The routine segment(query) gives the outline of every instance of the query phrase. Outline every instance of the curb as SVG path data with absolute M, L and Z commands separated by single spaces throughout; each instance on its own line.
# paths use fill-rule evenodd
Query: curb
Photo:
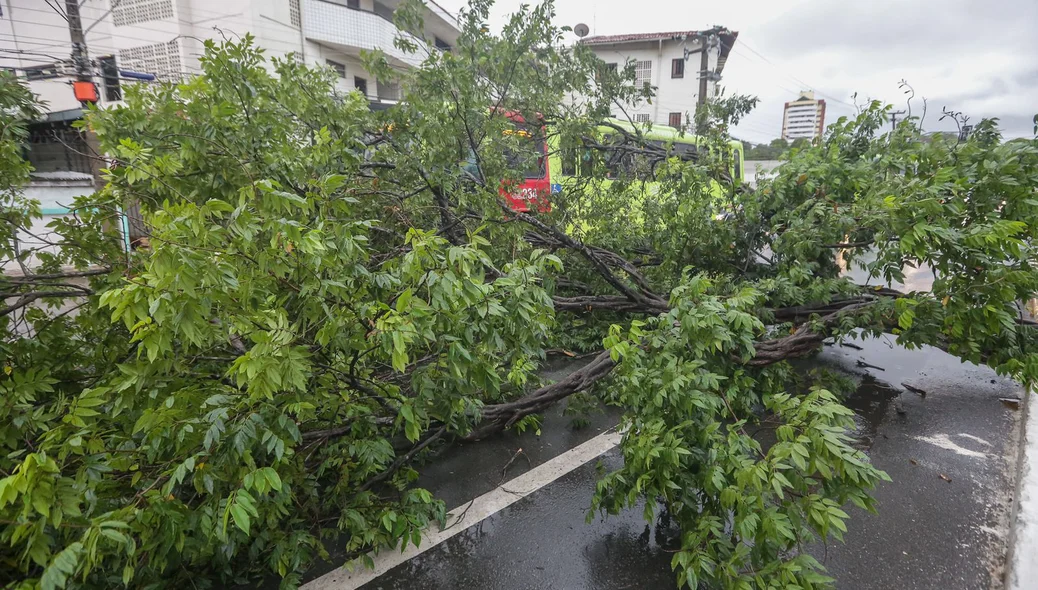
M 1021 403 L 1021 420 L 1019 446 L 1016 462 L 1017 479 L 1011 516 L 1004 584 L 1006 590 L 1031 590 L 1038 579 L 1038 408 L 1032 408 L 1035 391 L 1027 390 Z

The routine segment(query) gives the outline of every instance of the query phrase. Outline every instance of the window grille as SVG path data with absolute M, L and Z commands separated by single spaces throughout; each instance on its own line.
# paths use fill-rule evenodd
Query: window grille
M 153 21 L 171 19 L 175 18 L 173 0 L 124 0 L 120 2 L 110 1 L 116 5 L 111 9 L 114 26 L 126 26 Z
M 180 80 L 182 76 L 182 68 L 179 39 L 175 39 L 169 42 L 140 46 L 119 51 L 119 63 L 123 69 L 144 73 L 154 74 L 158 79 L 166 81 Z

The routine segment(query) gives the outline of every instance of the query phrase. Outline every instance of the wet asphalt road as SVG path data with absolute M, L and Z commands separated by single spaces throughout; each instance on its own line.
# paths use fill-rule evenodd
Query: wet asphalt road
M 671 556 L 665 551 L 667 534 L 661 527 L 647 526 L 640 512 L 631 511 L 618 517 L 596 518 L 589 524 L 585 521 L 590 495 L 598 475 L 599 462 L 593 461 L 426 553 L 395 568 L 380 578 L 362 587 L 366 590 L 390 589 L 433 590 L 452 588 L 498 590 L 538 588 L 593 589 L 673 588 L 675 583 L 669 567 Z M 623 459 L 615 449 L 601 458 L 602 468 L 618 468 Z
M 819 361 L 859 376 L 860 387 L 846 402 L 857 414 L 859 444 L 895 481 L 877 489 L 878 516 L 854 509 L 845 542 L 810 549 L 829 569 L 841 589 L 966 589 L 999 588 L 1004 556 L 1011 485 L 1010 460 L 1018 427 L 1017 410 L 1000 399 L 1021 397 L 1017 384 L 997 378 L 990 370 L 962 363 L 937 350 L 907 351 L 890 345 L 890 338 L 854 343 L 865 348 L 828 347 Z M 657 523 L 646 524 L 640 510 L 584 522 L 598 471 L 616 467 L 621 459 L 616 449 L 384 575 L 362 587 L 366 590 L 465 588 L 505 590 L 548 589 L 675 589 L 668 550 L 675 532 Z M 616 424 L 616 413 L 598 414 L 584 430 L 571 430 L 558 407 L 546 416 L 542 436 L 507 434 L 483 443 L 450 449 L 424 472 L 420 483 L 455 507 Z M 502 470 L 520 447 L 530 460 L 520 457 L 502 475 Z M 925 395 L 903 390 L 903 382 L 925 391 Z M 859 359 L 884 370 L 858 367 Z
M 850 507 L 851 519 L 845 541 L 808 549 L 827 566 L 841 590 L 932 589 L 1001 589 L 1014 474 L 1011 467 L 1019 432 L 1019 412 L 1011 401 L 1022 397 L 1022 388 L 984 368 L 964 363 L 936 349 L 908 351 L 892 344 L 893 336 L 826 348 L 816 361 L 855 376 L 860 386 L 845 402 L 856 412 L 858 446 L 895 480 L 876 489 L 878 516 Z M 364 590 L 480 589 L 509 590 L 548 589 L 668 589 L 677 587 L 669 563 L 676 531 L 655 522 L 647 524 L 639 508 L 618 516 L 584 522 L 599 470 L 615 468 L 622 459 L 615 449 L 363 586 Z M 591 426 L 574 431 L 559 406 L 546 413 L 541 436 L 510 432 L 476 444 L 448 448 L 423 470 L 419 483 L 455 508 L 617 424 L 616 410 L 591 416 Z M 928 290 L 933 275 L 926 268 L 906 269 L 905 284 L 891 286 L 907 290 Z M 555 378 L 569 371 L 573 361 L 553 367 Z M 858 269 L 847 271 L 859 284 L 868 282 Z

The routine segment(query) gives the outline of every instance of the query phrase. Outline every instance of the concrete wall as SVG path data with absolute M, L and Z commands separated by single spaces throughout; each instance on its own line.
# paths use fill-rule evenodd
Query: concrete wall
M 0 20 L 0 48 L 5 50 L 0 61 L 0 68 L 30 68 L 69 60 L 71 45 L 67 22 L 41 0 L 3 0 L 4 15 Z M 78 109 L 81 105 L 75 100 L 68 76 L 60 78 L 30 82 L 30 89 L 42 100 L 48 104 L 47 110 L 51 112 Z M 108 41 L 109 34 L 108 22 L 102 22 L 87 32 L 86 39 L 95 56 L 105 55 L 114 49 Z M 81 7 L 82 21 L 88 26 L 98 20 L 108 9 L 108 0 L 86 0 Z M 71 66 L 67 64 L 63 68 L 71 74 Z
M 27 231 L 20 231 L 18 235 L 19 245 L 23 251 L 29 250 L 56 253 L 60 247 L 47 243 L 61 240 L 46 226 L 55 219 L 67 216 L 69 208 L 76 197 L 90 194 L 94 191 L 93 180 L 87 177 L 79 180 L 32 181 L 24 190 L 23 196 L 39 201 L 43 216 L 34 220 L 31 228 Z M 0 271 L 7 273 L 21 274 L 20 266 L 14 260 L 2 260 L 0 264 Z M 31 269 L 39 265 L 38 256 L 30 255 L 24 264 Z
M 380 47 L 391 53 L 395 50 L 382 34 L 374 44 L 359 38 L 356 43 L 328 44 L 305 39 L 299 24 L 293 23 L 291 0 L 123 0 L 113 7 L 112 0 L 84 0 L 81 12 L 91 57 L 118 55 L 120 68 L 155 74 L 161 79 L 172 80 L 200 72 L 199 59 L 204 53 L 203 41 L 209 39 L 238 38 L 250 32 L 269 57 L 284 57 L 293 52 L 310 65 L 324 65 L 328 59 L 347 65 L 347 75 L 339 85 L 341 90 L 353 90 L 355 76 L 368 80 L 368 95 L 374 99 L 378 94 L 376 80 L 361 68 L 358 56 L 360 47 Z M 0 49 L 5 49 L 0 66 L 20 68 L 51 64 L 67 59 L 71 50 L 67 23 L 42 0 L 4 0 L 4 17 L 0 19 Z M 30 82 L 32 90 L 49 103 L 46 110 L 52 112 L 80 108 L 69 85 L 71 69 L 66 66 L 59 78 Z M 459 33 L 454 18 L 433 3 L 426 17 L 426 36 L 431 40 L 435 35 L 453 46 Z M 400 0 L 360 0 L 362 15 L 392 27 L 374 13 L 389 14 Z M 322 0 L 321 5 L 345 4 L 347 0 Z M 310 0 L 299 0 L 301 19 L 305 4 Z
M 673 78 L 671 74 L 672 59 L 684 59 L 684 50 L 697 51 L 700 45 L 698 41 L 690 40 L 683 42 L 666 40 L 641 43 L 630 43 L 592 46 L 593 51 L 607 63 L 616 63 L 618 69 L 622 69 L 627 60 L 652 62 L 651 84 L 658 88 L 653 104 L 644 103 L 629 105 L 628 112 L 634 119 L 637 114 L 648 115 L 654 124 L 668 125 L 670 112 L 681 113 L 683 124 L 687 115 L 693 117 L 699 97 L 699 72 L 701 65 L 701 53 L 691 53 L 684 63 L 684 75 L 680 78 Z M 718 57 L 716 47 L 708 50 L 710 70 L 716 68 Z M 716 83 L 708 82 L 708 99 L 716 95 Z

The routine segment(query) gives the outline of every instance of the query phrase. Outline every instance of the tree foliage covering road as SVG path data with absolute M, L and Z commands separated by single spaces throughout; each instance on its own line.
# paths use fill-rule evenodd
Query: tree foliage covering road
M 723 588 L 820 588 L 832 583 L 803 546 L 845 532 L 847 504 L 872 508 L 869 490 L 885 476 L 850 444 L 851 411 L 840 403 L 841 379 L 789 362 L 815 353 L 825 339 L 892 331 L 902 345 L 932 345 L 1030 384 L 1038 374 L 1038 340 L 1016 304 L 1038 291 L 1033 243 L 1038 233 L 1038 142 L 1001 139 L 995 120 L 980 123 L 966 142 L 923 141 L 912 119 L 883 134 L 885 107 L 875 103 L 833 125 L 818 145 L 804 147 L 755 191 L 731 184 L 723 154 L 728 130 L 756 101 L 742 97 L 718 98 L 700 117 L 710 148 L 688 163 L 628 131 L 617 149 L 654 164 L 659 182 L 651 192 L 635 180 L 603 185 L 587 179 L 552 198 L 551 212 L 517 214 L 503 201 L 498 187 L 515 181 L 514 155 L 523 151 L 505 110 L 545 119 L 563 149 L 596 143 L 598 123 L 647 91 L 633 87 L 633 70 L 611 73 L 584 48 L 564 45 L 550 4 L 523 10 L 496 36 L 487 31 L 488 1 L 474 0 L 462 17 L 462 33 L 452 53 L 430 52 L 420 70 L 392 71 L 379 51 L 365 57 L 378 80 L 400 80 L 406 100 L 374 113 L 362 96 L 335 92 L 333 74 L 265 57 L 248 40 L 207 45 L 202 75 L 177 84 L 130 88 L 125 107 L 92 111 L 87 120 L 110 160 L 104 189 L 75 203 L 75 215 L 51 222 L 63 249 L 36 253 L 40 265 L 0 278 L 3 371 L 0 385 L 0 584 L 12 588 L 221 587 L 277 575 L 289 587 L 333 546 L 357 556 L 377 547 L 419 542 L 421 530 L 444 520 L 444 504 L 414 485 L 416 463 L 454 439 L 478 440 L 503 429 L 535 426 L 538 412 L 567 397 L 578 413 L 593 396 L 623 409 L 623 468 L 602 478 L 589 502 L 593 513 L 614 513 L 644 500 L 647 519 L 665 510 L 683 531 L 673 563 L 679 584 Z M 6 258 L 28 260 L 13 238 L 40 210 L 19 193 L 29 171 L 18 150 L 34 107 L 25 88 L 4 77 L 0 158 Z M 877 284 L 899 279 L 904 268 L 925 263 L 936 276 L 930 293 L 903 293 L 854 284 L 841 276 L 841 265 L 862 264 Z M 556 383 L 541 383 L 537 371 L 550 349 L 598 352 L 588 366 Z M 125 253 L 117 219 L 129 202 L 140 203 L 149 234 L 147 246 Z M 396 12 L 400 27 L 419 31 L 420 6 L 408 1 Z

